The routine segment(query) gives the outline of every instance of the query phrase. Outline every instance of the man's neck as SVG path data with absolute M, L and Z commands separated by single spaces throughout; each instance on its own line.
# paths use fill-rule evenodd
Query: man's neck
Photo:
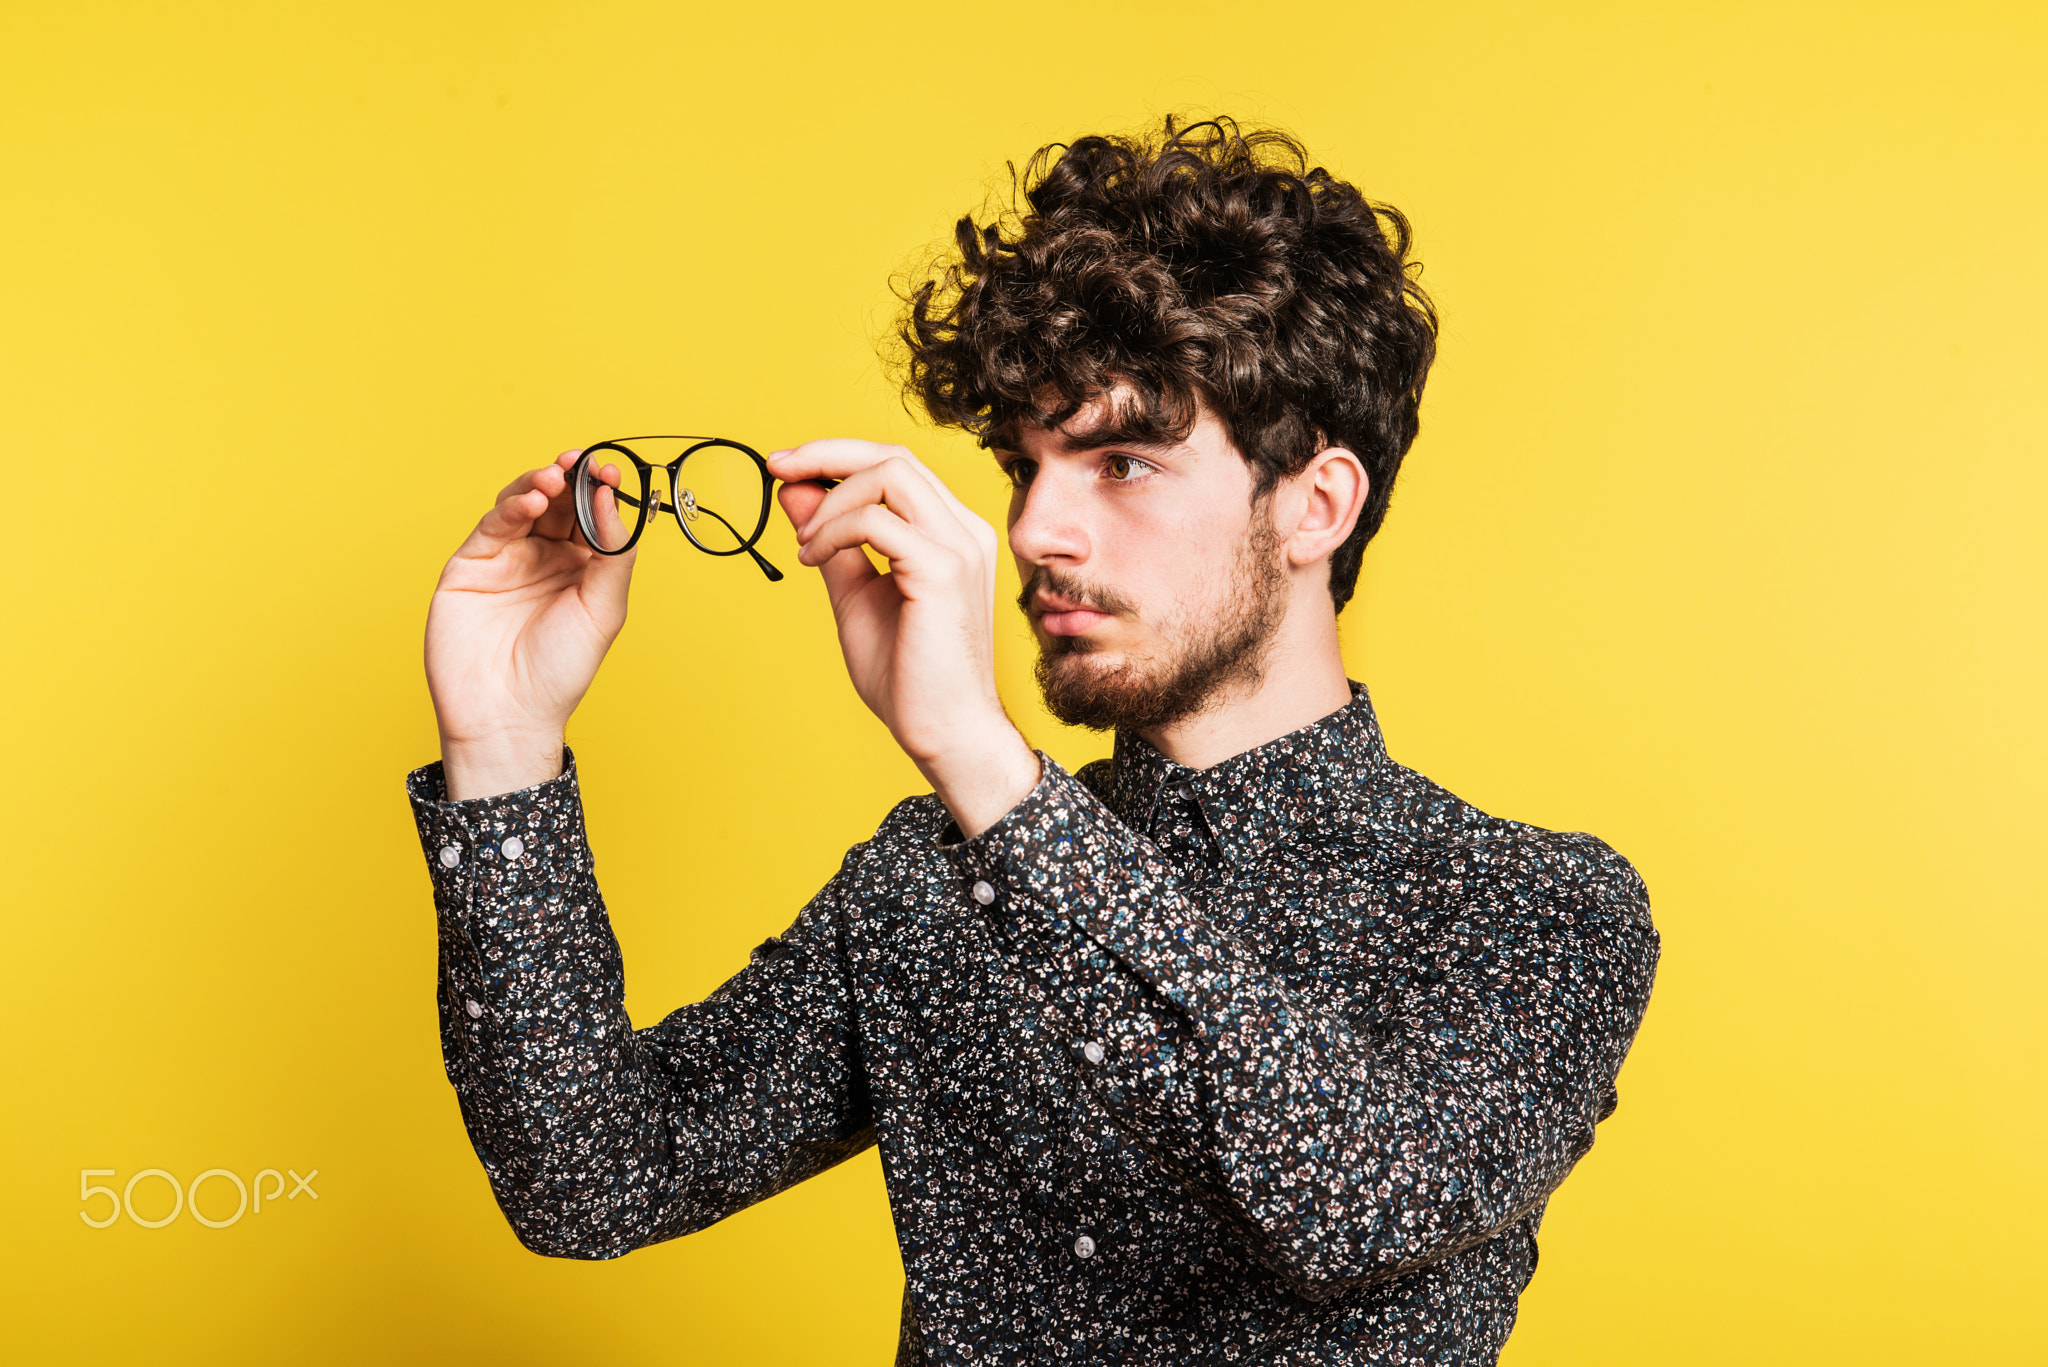
M 1319 721 L 1351 702 L 1352 697 L 1335 616 L 1324 588 L 1320 600 L 1296 601 L 1266 651 L 1260 678 L 1254 685 L 1240 685 L 1203 712 L 1178 723 L 1143 731 L 1140 736 L 1172 761 L 1190 769 L 1203 770 Z

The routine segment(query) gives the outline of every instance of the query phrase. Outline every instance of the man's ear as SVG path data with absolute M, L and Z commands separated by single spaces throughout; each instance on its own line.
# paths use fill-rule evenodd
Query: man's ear
M 1359 458 L 1347 449 L 1332 446 L 1317 453 L 1299 473 L 1285 481 L 1284 521 L 1278 528 L 1291 567 L 1309 566 L 1332 554 L 1348 538 L 1365 506 L 1371 482 Z

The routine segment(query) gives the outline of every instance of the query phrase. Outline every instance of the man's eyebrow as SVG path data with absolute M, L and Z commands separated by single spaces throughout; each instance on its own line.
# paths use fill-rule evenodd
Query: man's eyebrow
M 1062 453 L 1075 454 L 1112 447 L 1126 448 L 1138 453 L 1161 454 L 1182 449 L 1186 446 L 1185 434 L 1177 434 L 1135 416 L 1126 420 L 1112 418 L 1075 432 L 1061 426 L 1050 429 L 1054 442 Z M 983 443 L 985 450 L 997 461 L 1029 458 L 1028 453 L 1013 433 L 1000 437 L 992 437 Z
M 1181 447 L 1183 441 L 1140 424 L 1112 420 L 1078 432 L 1058 428 L 1056 435 L 1060 448 L 1070 454 L 1114 446 L 1134 449 L 1142 452 L 1161 453 Z

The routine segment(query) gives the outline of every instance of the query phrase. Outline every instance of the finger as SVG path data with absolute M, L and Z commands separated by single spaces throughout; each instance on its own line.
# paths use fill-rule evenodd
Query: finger
M 537 487 L 544 489 L 551 498 L 566 486 L 566 474 L 580 455 L 581 451 L 570 451 L 558 456 L 553 463 L 524 472 L 498 492 L 498 501 Z
M 845 479 L 846 475 L 834 473 L 829 467 L 839 463 L 841 447 L 868 448 L 851 453 L 861 469 L 873 468 L 891 461 L 905 462 L 924 477 L 942 501 L 967 525 L 980 520 L 953 492 L 945 482 L 911 450 L 903 446 L 842 439 L 825 439 L 777 453 L 770 458 L 771 474 L 776 472 L 775 458 L 788 456 L 791 470 L 809 468 L 813 463 L 822 467 L 812 474 L 789 476 L 800 479 L 825 478 Z
M 541 470 L 527 470 L 501 489 L 496 496 L 496 501 L 501 501 L 508 497 L 522 493 L 534 487 L 534 479 L 541 471 L 551 467 L 541 467 Z
M 529 536 L 536 520 L 548 510 L 548 499 L 544 493 L 531 487 L 515 491 L 520 481 L 516 481 L 481 520 L 456 553 L 457 558 L 484 558 L 497 554 L 513 542 Z
M 964 551 L 971 545 L 978 557 L 989 562 L 988 578 L 993 585 L 993 566 L 999 540 L 991 525 L 963 503 L 935 473 L 906 447 L 847 439 L 821 439 L 773 453 L 768 459 L 771 474 L 790 483 L 828 477 L 846 482 L 864 472 L 896 463 L 914 473 L 965 531 L 965 539 L 948 537 Z M 891 486 L 911 494 L 908 482 L 900 473 Z M 837 504 L 823 515 L 832 516 L 839 510 Z M 928 514 L 923 520 L 933 522 Z
M 871 503 L 822 524 L 798 555 L 803 564 L 820 565 L 843 553 L 866 545 L 888 560 L 892 569 L 911 579 L 922 580 L 946 564 L 958 565 L 960 556 L 886 508 Z
M 830 490 L 796 534 L 800 544 L 808 540 L 818 526 L 862 506 L 881 505 L 925 530 L 932 537 L 960 546 L 967 540 L 966 530 L 938 491 L 929 473 L 910 461 L 893 458 L 852 475 Z
M 977 526 L 988 527 L 987 523 L 976 514 L 954 494 L 949 485 L 918 457 L 906 449 L 903 456 L 917 468 L 923 471 L 933 486 L 958 518 L 970 528 Z
M 818 567 L 835 611 L 851 596 L 857 594 L 880 575 L 865 553 L 856 548 L 829 557 Z M 828 492 L 816 483 L 784 483 L 777 491 L 778 501 L 794 527 L 803 525 Z
M 808 522 L 818 506 L 826 498 L 827 491 L 817 484 L 804 482 L 794 484 L 784 483 L 777 491 L 778 502 L 794 528 L 800 528 Z
M 632 535 L 641 513 L 620 502 L 614 483 L 607 479 L 595 484 L 590 490 L 588 509 L 600 545 L 607 547 L 621 547 Z M 579 522 L 576 527 L 580 535 L 583 529 Z
M 857 547 L 839 553 L 831 557 L 818 567 L 836 616 L 841 605 L 882 576 L 864 552 Z
M 569 472 L 559 463 L 534 471 L 533 487 L 549 496 L 548 510 L 535 522 L 534 535 L 560 540 L 571 540 L 576 530 Z
M 940 519 L 951 519 L 945 503 L 925 480 L 921 480 L 905 460 L 891 459 L 855 472 L 827 491 L 797 532 L 797 541 L 808 541 L 820 525 L 868 504 L 881 504 L 909 523 L 918 523 L 933 533 L 940 533 Z
M 522 534 L 533 534 L 556 539 L 568 539 L 573 527 L 573 511 L 566 502 L 567 478 L 563 465 L 564 460 L 573 465 L 576 453 L 567 453 L 554 463 L 523 473 L 500 491 L 497 497 L 499 504 L 538 489 L 549 501 L 536 521 L 537 525 Z
M 592 460 L 589 509 L 598 527 L 598 535 L 604 545 L 616 546 L 626 539 L 639 515 L 637 509 L 622 505 L 613 491 L 627 488 L 631 473 L 625 467 L 601 453 Z M 555 466 L 536 473 L 536 485 L 553 490 L 559 486 L 547 518 L 540 524 L 541 533 L 587 545 L 575 506 L 576 467 L 583 453 L 572 451 L 559 456 Z
M 615 633 L 625 620 L 630 582 L 639 551 L 637 545 L 622 554 L 610 555 L 589 552 L 584 568 L 581 595 L 592 618 Z
M 767 460 L 771 475 L 786 482 L 798 482 L 823 478 L 842 479 L 889 459 L 910 454 L 904 447 L 847 438 L 830 438 L 810 441 L 772 454 Z

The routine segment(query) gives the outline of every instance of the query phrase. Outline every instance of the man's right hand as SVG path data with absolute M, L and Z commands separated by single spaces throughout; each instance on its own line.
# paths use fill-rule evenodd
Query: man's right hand
M 444 569 L 432 599 L 426 632 L 425 668 L 440 730 L 447 796 L 455 800 L 509 793 L 560 774 L 565 726 L 626 619 L 629 583 L 637 550 L 618 556 L 596 555 L 577 534 L 567 477 L 580 453 L 571 451 L 509 484 Z

